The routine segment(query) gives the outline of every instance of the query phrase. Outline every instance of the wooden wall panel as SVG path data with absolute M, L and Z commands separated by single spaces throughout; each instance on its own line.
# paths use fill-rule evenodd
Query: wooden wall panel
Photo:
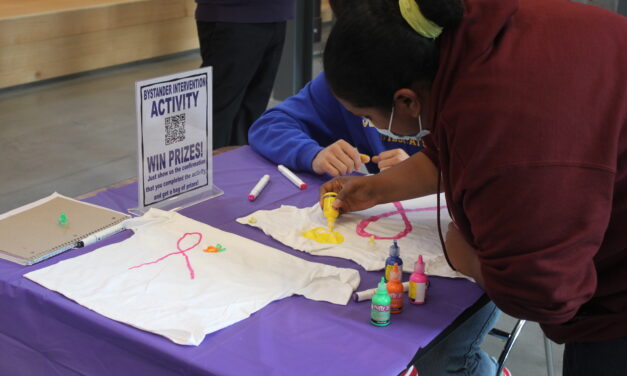
M 106 67 L 198 48 L 196 29 L 193 14 L 195 7 L 194 0 L 168 0 L 118 1 L 110 0 L 110 4 L 48 13 L 14 18 L 0 18 L 0 88 Z M 68 0 L 58 2 L 67 5 Z M 94 0 L 84 2 L 93 5 Z
M 0 3 L 0 19 L 9 19 L 25 17 L 30 17 L 35 15 L 55 13 L 110 6 L 119 4 L 146 1 L 148 0 L 3 0 Z

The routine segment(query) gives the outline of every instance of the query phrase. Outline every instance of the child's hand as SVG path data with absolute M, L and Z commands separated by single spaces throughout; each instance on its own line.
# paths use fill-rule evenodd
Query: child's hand
M 399 163 L 409 158 L 409 156 L 404 150 L 399 148 L 385 151 L 374 157 L 372 159 L 373 162 L 378 164 L 379 170 L 382 171 Z
M 312 169 L 319 174 L 327 173 L 332 176 L 336 176 L 349 174 L 360 168 L 362 163 L 359 152 L 354 147 L 344 140 L 338 140 L 318 153 L 312 162 Z

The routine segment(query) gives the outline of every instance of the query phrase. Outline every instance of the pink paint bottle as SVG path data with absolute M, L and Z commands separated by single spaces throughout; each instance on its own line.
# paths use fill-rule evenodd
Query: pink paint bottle
M 424 274 L 425 266 L 423 259 L 420 254 L 419 257 L 414 267 L 414 271 L 411 275 L 409 279 L 409 288 L 408 295 L 410 304 L 424 304 L 426 298 L 426 294 L 428 282 L 428 277 Z

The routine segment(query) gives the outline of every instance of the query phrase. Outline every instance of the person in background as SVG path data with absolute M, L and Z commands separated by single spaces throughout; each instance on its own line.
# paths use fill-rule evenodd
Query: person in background
M 375 173 L 402 161 L 422 149 L 423 143 L 382 134 L 368 121 L 352 114 L 345 109 L 331 93 L 323 73 L 321 73 L 295 95 L 287 99 L 280 104 L 266 111 L 249 129 L 249 143 L 253 149 L 273 162 L 284 165 L 291 169 L 335 176 L 347 174 L 360 170 L 365 162 L 369 172 Z M 361 153 L 369 158 L 360 157 Z
M 295 0 L 196 0 L 197 6 L 195 13 L 203 67 L 213 66 L 213 149 L 225 146 L 246 144 L 249 127 L 267 107 L 275 80 L 285 39 L 286 21 L 294 16 Z

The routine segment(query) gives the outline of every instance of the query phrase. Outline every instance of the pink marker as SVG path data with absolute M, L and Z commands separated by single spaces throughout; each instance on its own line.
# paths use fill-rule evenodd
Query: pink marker
M 282 165 L 278 165 L 278 170 L 287 178 L 300 189 L 303 190 L 307 188 L 307 187 L 306 183 L 305 183 L 292 172 L 289 169 Z
M 425 265 L 421 254 L 418 259 L 414 266 L 414 271 L 411 275 L 409 281 L 409 287 L 408 296 L 410 304 L 424 304 L 426 297 L 426 292 L 428 284 L 428 277 L 424 273 L 425 269 Z
M 261 178 L 251 191 L 248 196 L 249 201 L 254 201 L 265 187 L 269 181 L 270 177 L 267 173 L 266 175 L 265 175 Z

